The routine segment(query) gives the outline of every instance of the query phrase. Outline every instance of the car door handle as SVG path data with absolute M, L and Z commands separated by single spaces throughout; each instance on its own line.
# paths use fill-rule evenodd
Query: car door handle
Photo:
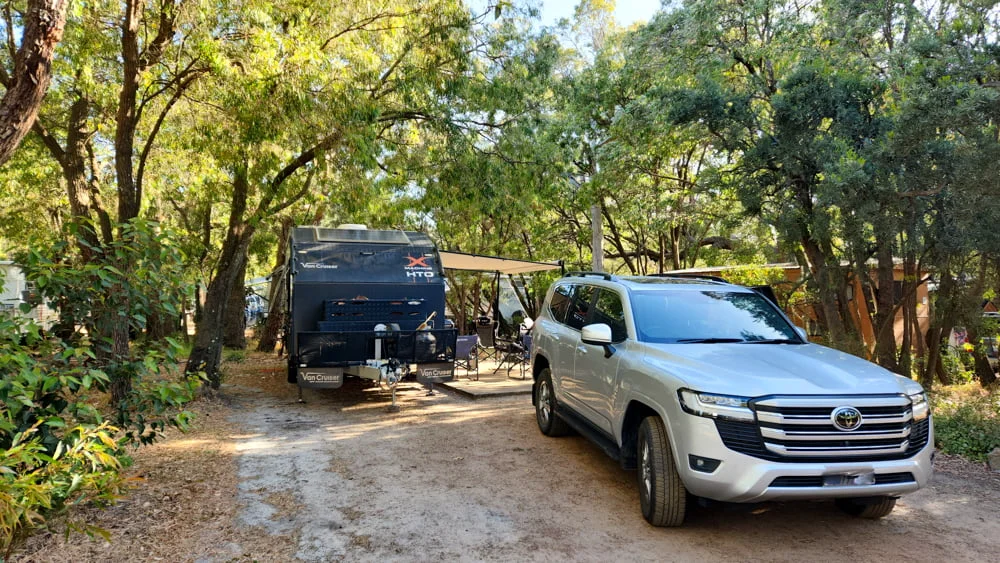
M 581 354 L 586 354 L 588 351 L 586 347 L 582 345 L 578 345 L 576 348 L 577 352 Z

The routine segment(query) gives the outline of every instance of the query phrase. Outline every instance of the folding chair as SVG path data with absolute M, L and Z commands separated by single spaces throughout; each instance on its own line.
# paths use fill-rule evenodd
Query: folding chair
M 476 323 L 476 331 L 478 338 L 478 349 L 480 357 L 486 361 L 498 359 L 498 353 L 496 346 L 495 324 L 490 320 L 486 318 L 479 318 Z
M 477 382 L 479 378 L 478 365 L 478 357 L 477 350 L 479 339 L 477 335 L 469 335 L 467 336 L 458 336 L 456 341 L 455 364 L 455 368 L 462 368 L 466 370 L 466 376 L 471 379 L 470 373 L 474 367 Z
M 519 362 L 523 354 L 523 349 L 519 342 L 505 338 L 498 337 L 495 341 L 494 346 L 497 353 L 498 364 L 493 373 L 495 373 L 506 367 L 508 375 L 513 367 Z
M 530 333 L 525 333 L 522 337 L 522 356 L 520 364 L 521 376 L 521 380 L 525 379 L 525 370 L 530 369 L 531 353 L 532 337 Z

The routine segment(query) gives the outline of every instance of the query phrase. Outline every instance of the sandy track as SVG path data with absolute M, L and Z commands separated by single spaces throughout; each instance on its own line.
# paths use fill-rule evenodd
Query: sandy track
M 444 392 L 429 398 L 415 384 L 401 391 L 402 412 L 388 415 L 383 392 L 350 382 L 342 390 L 306 391 L 307 404 L 296 404 L 290 389 L 276 393 L 238 385 L 230 389 L 237 401 L 232 420 L 245 430 L 235 443 L 239 480 L 240 522 L 281 538 L 297 537 L 296 558 L 309 561 L 458 560 L 570 560 L 579 561 L 640 560 L 674 561 L 713 560 L 824 561 L 916 560 L 985 561 L 1000 555 L 1000 490 L 995 479 L 938 471 L 931 487 L 902 499 L 893 515 L 881 521 L 856 520 L 841 514 L 828 502 L 769 504 L 755 510 L 731 506 L 696 507 L 683 529 L 658 529 L 648 526 L 640 515 L 633 472 L 625 472 L 582 437 L 546 438 L 538 432 L 528 397 L 470 401 Z

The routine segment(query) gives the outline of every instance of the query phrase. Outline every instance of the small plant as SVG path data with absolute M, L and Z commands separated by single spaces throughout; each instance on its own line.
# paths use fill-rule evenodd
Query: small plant
M 995 392 L 990 394 L 981 393 L 967 394 L 955 393 L 936 396 L 934 402 L 934 422 L 936 445 L 945 453 L 961 455 L 975 461 L 984 461 L 993 448 L 1000 447 L 1000 395 Z
M 973 359 L 970 353 L 964 347 L 956 349 L 945 348 L 942 352 L 942 364 L 952 383 L 957 384 L 965 384 L 970 382 L 974 379 Z
M 0 451 L 0 552 L 3 560 L 9 559 L 13 548 L 33 530 L 44 526 L 52 516 L 63 514 L 71 507 L 82 503 L 111 504 L 124 489 L 124 481 L 121 474 L 123 453 L 120 446 L 112 437 L 118 430 L 104 423 L 94 427 L 77 426 L 64 435 L 54 452 L 50 452 L 43 441 L 40 429 L 45 423 L 40 421 L 28 429 L 15 435 L 9 448 Z M 90 535 L 98 534 L 107 538 L 107 533 L 97 527 L 72 525 Z
M 226 349 L 224 356 L 224 361 L 231 363 L 241 363 L 245 361 L 247 357 L 245 350 L 237 349 Z

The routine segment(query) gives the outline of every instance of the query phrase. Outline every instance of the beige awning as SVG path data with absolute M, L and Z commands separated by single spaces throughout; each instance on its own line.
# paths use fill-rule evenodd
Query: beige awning
M 439 252 L 442 266 L 447 269 L 493 272 L 498 272 L 504 274 L 520 274 L 558 269 L 563 266 L 557 262 L 537 262 L 490 256 L 443 251 Z

